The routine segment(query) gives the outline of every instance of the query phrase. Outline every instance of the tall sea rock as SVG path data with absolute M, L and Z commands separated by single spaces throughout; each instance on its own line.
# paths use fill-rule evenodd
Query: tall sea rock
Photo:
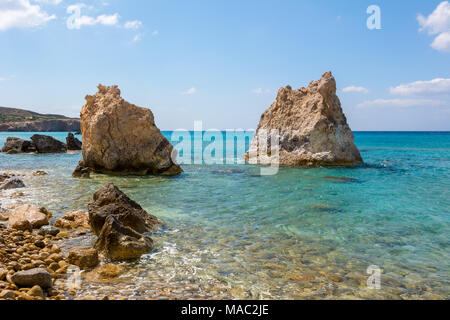
M 82 152 L 83 157 L 78 167 L 74 173 L 75 178 L 86 168 L 95 172 L 111 174 L 152 175 L 176 175 L 181 173 L 182 169 L 172 159 L 173 147 L 156 126 L 153 114 L 149 109 L 136 106 L 124 100 L 121 96 L 121 92 L 117 86 L 107 86 L 99 85 L 97 94 L 86 96 L 86 102 L 81 112 L 81 130 L 83 139 Z
M 275 102 L 263 113 L 249 151 L 245 156 L 246 160 L 253 163 L 268 164 L 273 161 L 270 151 L 272 141 L 272 135 L 278 135 L 279 143 L 279 158 L 277 162 L 283 166 L 315 166 L 319 165 L 330 166 L 350 166 L 362 163 L 363 160 L 354 142 L 354 137 L 342 109 L 340 101 L 336 93 L 336 81 L 330 72 L 325 72 L 321 79 L 310 83 L 308 87 L 294 90 L 289 86 L 280 89 Z M 269 147 L 260 149 L 261 145 Z

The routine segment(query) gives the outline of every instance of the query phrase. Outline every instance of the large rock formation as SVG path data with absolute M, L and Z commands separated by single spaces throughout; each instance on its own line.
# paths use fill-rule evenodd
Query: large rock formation
M 38 153 L 63 153 L 67 152 L 67 146 L 62 142 L 50 136 L 36 134 L 31 137 L 31 139 L 35 147 L 36 147 Z
M 136 106 L 124 100 L 120 95 L 120 91 L 117 86 L 107 87 L 99 84 L 97 93 L 92 96 L 86 96 L 86 103 L 81 112 L 81 130 L 83 137 L 83 143 L 82 150 L 83 158 L 80 162 L 80 168 L 86 167 L 96 172 L 111 174 L 156 175 L 177 175 L 183 171 L 172 159 L 173 146 L 169 142 L 155 125 L 153 113 L 148 109 Z
M 111 183 L 104 186 L 94 193 L 94 201 L 88 205 L 89 213 L 89 223 L 93 231 L 98 237 L 95 248 L 111 260 L 124 260 L 135 259 L 150 251 L 152 247 L 152 239 L 142 233 L 148 232 L 162 225 L 160 221 L 154 216 L 149 214 L 141 208 L 141 206 L 129 198 L 121 191 Z
M 330 71 L 326 72 L 320 80 L 310 83 L 308 87 L 294 90 L 289 86 L 280 89 L 276 100 L 272 105 L 262 116 L 249 151 L 245 156 L 246 160 L 253 163 L 268 164 L 273 160 L 270 151 L 272 134 L 277 134 L 270 130 L 278 130 L 279 140 L 279 158 L 278 163 L 283 166 L 310 166 L 323 165 L 327 166 L 354 165 L 362 163 L 362 158 L 354 142 L 354 137 L 341 107 L 340 101 L 336 94 L 336 82 Z M 267 139 L 268 150 L 261 150 L 259 143 L 261 139 Z
M 76 151 L 81 150 L 82 148 L 82 142 L 73 135 L 73 133 L 68 133 L 68 135 L 66 138 L 66 140 L 67 150 Z

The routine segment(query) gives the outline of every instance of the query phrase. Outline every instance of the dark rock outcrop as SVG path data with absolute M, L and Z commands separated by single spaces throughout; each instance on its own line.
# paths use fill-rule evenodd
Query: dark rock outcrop
M 93 231 L 98 237 L 95 247 L 99 252 L 103 252 L 106 256 L 112 260 L 126 260 L 139 258 L 143 254 L 147 253 L 152 247 L 152 239 L 142 234 L 151 231 L 163 224 L 154 216 L 149 214 L 143 210 L 141 206 L 127 196 L 111 183 L 104 186 L 94 193 L 94 202 L 88 205 L 89 211 L 89 222 Z
M 135 231 L 131 228 L 126 226 L 119 221 L 117 217 L 111 215 L 107 217 L 95 245 L 96 249 L 104 253 L 111 261 L 137 259 L 142 255 L 147 253 L 152 249 L 153 243 L 152 239 Z
M 66 139 L 67 150 L 77 151 L 82 149 L 82 142 L 78 139 L 71 133 L 69 133 Z
M 36 148 L 32 142 L 20 138 L 14 137 L 8 137 L 6 142 L 1 151 L 5 153 L 11 154 L 36 152 Z
M 18 178 L 12 177 L 0 183 L 0 190 L 5 190 L 21 188 L 25 188 L 25 185 L 22 180 Z
M 36 134 L 31 137 L 31 139 L 33 142 L 35 146 L 38 153 L 63 153 L 67 152 L 67 148 L 65 144 L 58 140 L 57 140 L 50 136 L 40 135 Z
M 149 109 L 136 106 L 124 100 L 120 95 L 120 91 L 117 86 L 107 87 L 99 84 L 97 94 L 86 96 L 86 103 L 81 110 L 81 128 L 83 139 L 83 144 L 82 148 L 83 158 L 79 163 L 80 167 L 86 167 L 96 172 L 110 174 L 127 175 L 178 175 L 183 171 L 173 160 L 173 147 L 156 126 L 153 114 Z
M 161 225 L 161 223 L 158 218 L 147 213 L 139 204 L 132 200 L 112 183 L 109 183 L 95 192 L 93 197 L 94 201 L 88 205 L 89 213 L 89 222 L 94 234 L 99 235 L 107 217 L 111 215 L 115 216 L 119 222 L 131 228 L 140 233 L 148 232 Z

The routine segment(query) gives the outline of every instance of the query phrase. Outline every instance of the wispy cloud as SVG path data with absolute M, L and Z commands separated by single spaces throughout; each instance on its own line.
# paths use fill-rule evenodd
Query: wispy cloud
M 154 30 L 152 33 L 153 36 L 155 36 L 159 34 L 159 31 L 158 30 Z
M 46 12 L 37 4 L 31 4 L 29 0 L 25 0 L 5 1 L 1 1 L 0 16 L 0 31 L 4 31 L 13 28 L 20 28 L 39 27 L 44 25 L 51 20 L 56 19 L 56 15 L 50 15 Z
M 424 31 L 431 35 L 436 35 L 436 37 L 430 46 L 439 51 L 450 52 L 450 5 L 449 1 L 442 1 L 430 15 L 426 17 L 421 14 L 419 14 L 417 18 L 420 26 L 420 31 Z
M 450 79 L 441 78 L 437 78 L 429 81 L 418 81 L 407 84 L 403 84 L 395 87 L 390 87 L 390 93 L 392 94 L 405 96 L 412 95 L 423 95 L 446 94 L 450 94 Z
M 185 91 L 181 92 L 182 95 L 192 95 L 196 93 L 197 91 L 198 90 L 194 87 L 191 88 Z
M 124 28 L 128 29 L 132 29 L 136 30 L 142 27 L 143 23 L 142 22 L 138 20 L 133 20 L 135 21 L 128 21 L 124 24 Z
M 66 21 L 68 29 L 81 29 L 82 26 L 90 26 L 99 25 L 110 26 L 114 26 L 118 25 L 120 16 L 118 13 L 108 15 L 104 14 L 94 17 L 86 15 L 81 15 L 81 9 L 87 6 L 83 3 L 77 3 L 79 4 L 70 5 L 67 9 L 67 13 L 71 14 Z
M 444 101 L 439 100 L 425 99 L 377 99 L 375 100 L 366 101 L 357 105 L 358 108 L 377 107 L 394 107 L 399 108 L 420 107 L 436 107 L 446 105 Z
M 353 92 L 358 93 L 362 93 L 366 94 L 370 92 L 367 88 L 360 86 L 349 86 L 342 89 L 342 91 L 346 93 L 350 93 Z
M 59 4 L 63 1 L 61 0 L 33 0 L 36 2 L 44 4 L 58 5 Z
M 268 89 L 258 88 L 251 91 L 251 92 L 258 95 L 266 93 L 270 93 L 271 91 Z

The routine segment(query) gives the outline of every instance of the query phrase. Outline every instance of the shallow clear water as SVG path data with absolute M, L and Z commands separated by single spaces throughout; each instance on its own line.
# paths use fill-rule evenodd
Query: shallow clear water
M 0 193 L 0 199 L 4 208 L 17 201 L 29 202 L 47 207 L 56 217 L 70 210 L 86 208 L 93 192 L 106 182 L 112 181 L 147 210 L 165 222 L 167 227 L 153 235 L 156 249 L 138 262 L 127 266 L 127 272 L 119 279 L 121 291 L 116 286 L 86 281 L 81 294 L 100 291 L 113 297 L 122 295 L 137 298 L 273 298 L 277 299 L 370 298 L 450 298 L 450 133 L 368 133 L 355 133 L 357 143 L 366 164 L 353 168 L 281 168 L 275 176 L 258 176 L 259 167 L 244 164 L 224 165 L 183 165 L 184 173 L 178 177 L 115 177 L 96 175 L 90 180 L 72 179 L 71 174 L 81 156 L 80 153 L 57 155 L 0 155 L 0 172 L 9 171 L 25 174 L 25 197 L 19 200 L 10 198 L 11 191 Z M 367 286 L 367 267 L 377 264 L 383 271 L 380 290 L 370 290 Z M 30 137 L 29 133 L 0 133 L 0 146 L 9 136 Z M 43 169 L 51 174 L 41 177 L 32 177 L 31 172 Z M 51 134 L 64 142 L 65 133 Z M 334 177 L 353 178 L 342 181 Z M 169 139 L 172 132 L 164 132 Z

